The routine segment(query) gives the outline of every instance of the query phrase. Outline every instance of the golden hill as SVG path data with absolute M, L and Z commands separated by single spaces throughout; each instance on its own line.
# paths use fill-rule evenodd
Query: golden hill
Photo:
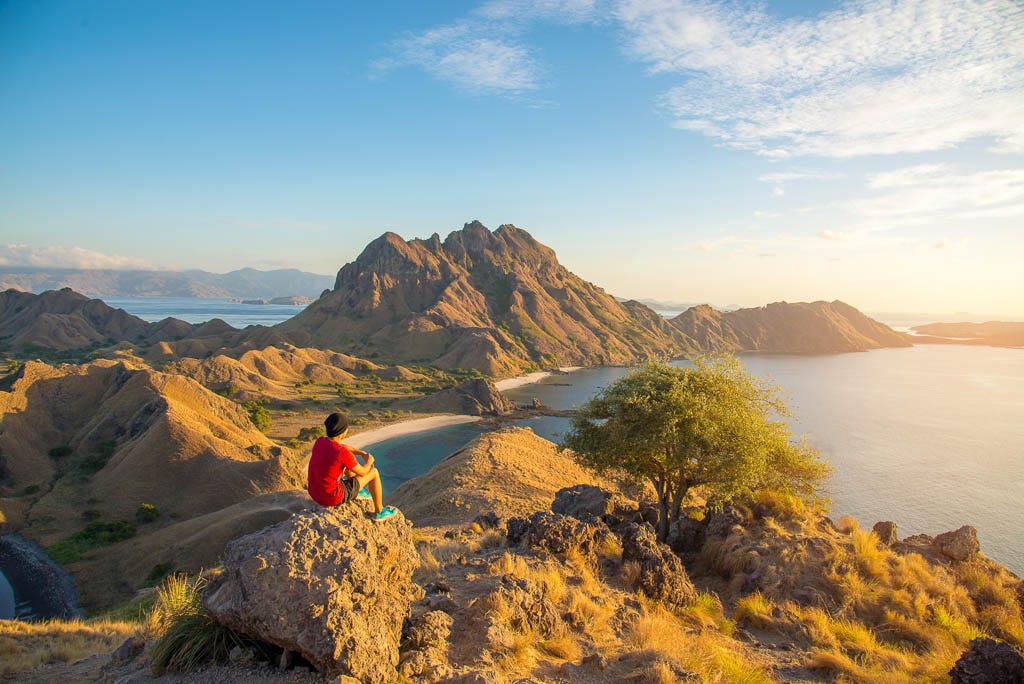
M 500 517 L 522 515 L 549 507 L 559 489 L 577 484 L 598 484 L 598 479 L 593 474 L 576 464 L 569 452 L 560 452 L 555 444 L 536 435 L 528 428 L 511 427 L 480 436 L 438 464 L 427 473 L 404 483 L 387 497 L 387 503 L 399 507 L 407 517 L 420 525 L 450 525 L 466 523 L 478 515 L 493 511 Z
M 910 338 L 868 317 L 855 308 L 840 301 L 827 302 L 818 301 L 809 303 L 778 302 L 759 307 L 720 312 L 706 305 L 693 307 L 671 320 L 672 324 L 692 340 L 700 350 L 720 352 L 759 352 L 799 354 L 835 353 L 870 350 L 885 347 L 911 347 Z
M 304 485 L 302 458 L 276 445 L 254 427 L 247 413 L 237 404 L 213 393 L 187 377 L 132 367 L 126 363 L 103 360 L 80 366 L 64 365 L 57 368 L 31 361 L 7 381 L 0 395 L 0 452 L 2 456 L 4 528 L 50 546 L 84 529 L 93 522 L 133 521 L 141 504 L 155 505 L 160 517 L 139 527 L 147 535 L 177 522 L 211 514 L 264 493 L 300 488 Z M 119 563 L 148 562 L 146 546 L 134 538 L 115 551 L 106 546 L 91 553 L 97 558 L 116 557 Z M 83 579 L 81 564 L 69 565 L 88 606 L 114 599 Z M 132 586 L 118 585 L 121 591 L 132 591 Z
M 329 347 L 365 356 L 372 351 L 401 362 L 427 363 L 444 368 L 472 368 L 496 376 L 514 375 L 526 368 L 541 366 L 621 364 L 653 356 L 677 355 L 687 348 L 686 338 L 653 311 L 636 302 L 621 303 L 603 290 L 561 267 L 554 252 L 521 229 L 506 224 L 492 232 L 476 221 L 442 239 L 438 236 L 407 241 L 389 232 L 369 244 L 360 256 L 339 271 L 335 287 L 297 316 L 275 327 L 301 346 Z

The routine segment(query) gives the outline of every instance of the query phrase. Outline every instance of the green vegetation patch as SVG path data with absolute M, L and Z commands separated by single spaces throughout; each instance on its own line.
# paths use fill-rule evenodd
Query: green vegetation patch
M 94 521 L 81 530 L 46 549 L 51 558 L 57 562 L 65 565 L 80 559 L 83 553 L 94 548 L 112 544 L 133 537 L 136 533 L 135 525 L 127 521 L 122 520 L 111 522 Z
M 271 413 L 267 410 L 265 401 L 258 401 L 254 400 L 243 404 L 243 408 L 248 412 L 250 419 L 257 429 L 265 433 L 269 431 L 271 426 Z
M 116 446 L 116 441 L 108 439 L 101 441 L 93 452 L 78 463 L 78 472 L 81 477 L 90 477 L 101 470 L 109 461 L 113 456 Z
M 157 506 L 147 503 L 141 503 L 135 513 L 135 518 L 138 523 L 143 524 L 152 522 L 158 519 L 161 514 Z

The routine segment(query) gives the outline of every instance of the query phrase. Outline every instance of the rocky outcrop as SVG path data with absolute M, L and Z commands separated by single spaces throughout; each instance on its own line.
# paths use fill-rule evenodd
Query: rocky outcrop
M 78 595 L 69 575 L 37 545 L 17 535 L 0 535 L 0 570 L 9 582 L 19 603 L 29 606 L 32 619 L 65 619 L 80 618 L 84 615 L 78 607 Z M 18 617 L 30 617 L 25 614 Z
M 371 242 L 355 261 L 339 270 L 334 289 L 295 317 L 277 326 L 298 345 L 338 348 L 365 355 L 372 351 L 403 362 L 428 363 L 445 368 L 472 368 L 495 376 L 511 376 L 535 366 L 622 364 L 650 357 L 680 354 L 688 348 L 687 339 L 652 310 L 636 302 L 621 303 L 600 288 L 576 276 L 560 265 L 554 252 L 517 227 L 505 224 L 492 232 L 475 220 L 447 236 L 406 241 L 390 232 Z
M 470 415 L 503 415 L 515 409 L 515 405 L 500 392 L 492 382 L 479 378 L 466 381 L 456 386 L 419 399 L 413 404 L 418 412 L 450 413 Z
M 897 523 L 890 521 L 880 521 L 873 526 L 872 530 L 878 538 L 880 543 L 886 546 L 891 546 L 898 541 Z
M 811 354 L 862 351 L 884 347 L 906 347 L 912 344 L 908 336 L 870 318 L 846 303 L 817 301 L 809 303 L 778 302 L 759 307 L 720 312 L 706 305 L 694 306 L 670 321 L 691 340 L 700 350 L 721 352 L 754 352 Z
M 938 551 L 949 559 L 960 562 L 976 557 L 980 549 L 977 531 L 973 526 L 966 525 L 954 531 L 947 532 L 937 535 L 934 539 L 933 544 Z
M 381 524 L 370 520 L 359 506 L 344 506 L 304 512 L 265 530 L 234 540 L 224 549 L 223 572 L 204 593 L 204 605 L 216 621 L 232 629 L 300 654 L 327 676 L 349 675 L 369 684 L 395 681 L 403 621 L 408 617 L 412 598 L 411 571 L 418 564 L 410 526 L 401 514 Z
M 629 524 L 622 532 L 623 548 L 622 557 L 624 563 L 636 563 L 639 569 L 638 586 L 648 597 L 674 605 L 683 606 L 691 604 L 697 598 L 697 592 L 680 560 L 667 545 L 658 543 L 653 528 L 646 525 Z
M 451 675 L 452 670 L 448 663 L 447 654 L 453 619 L 448 613 L 440 610 L 432 610 L 420 615 L 412 624 L 407 637 L 400 667 L 401 674 L 405 677 L 429 676 L 434 681 L 444 679 Z
M 569 516 L 545 512 L 537 512 L 530 517 L 526 525 L 509 522 L 509 529 L 516 530 L 512 533 L 531 548 L 559 554 L 575 553 L 586 559 L 593 556 L 595 544 L 598 537 L 609 532 L 602 523 L 584 522 Z
M 963 653 L 949 673 L 952 684 L 1024 684 L 1024 653 L 1009 644 L 988 638 L 976 638 L 971 641 L 969 649 Z
M 564 488 L 556 492 L 555 499 L 551 507 L 553 513 L 571 516 L 584 521 L 599 520 L 612 527 L 628 520 L 633 522 L 638 516 L 638 506 L 621 495 L 598 486 L 585 484 L 578 484 L 571 487 Z

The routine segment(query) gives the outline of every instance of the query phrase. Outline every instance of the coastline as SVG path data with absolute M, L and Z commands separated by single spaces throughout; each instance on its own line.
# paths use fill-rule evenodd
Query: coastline
M 347 446 L 363 449 L 367 446 L 392 438 L 459 424 L 480 421 L 480 416 L 460 415 L 443 415 L 407 420 L 356 434 L 345 440 Z
M 505 391 L 525 385 L 532 384 L 555 374 L 553 371 L 538 371 L 527 375 L 519 376 L 498 381 L 494 383 L 495 387 L 500 391 Z M 582 369 L 582 366 L 558 367 L 559 373 L 570 373 Z

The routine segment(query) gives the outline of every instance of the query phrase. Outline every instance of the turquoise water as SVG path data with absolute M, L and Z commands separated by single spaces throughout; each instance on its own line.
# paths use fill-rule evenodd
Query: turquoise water
M 284 321 L 302 311 L 306 307 L 295 305 L 254 305 L 232 302 L 222 298 L 140 297 L 110 297 L 102 299 L 110 306 L 122 309 L 151 323 L 171 316 L 190 323 L 202 323 L 218 317 L 237 329 L 252 325 L 260 325 L 271 326 Z
M 918 533 L 936 534 L 969 523 L 978 529 L 983 551 L 1021 575 L 1024 569 L 1024 435 L 1024 351 L 1007 349 L 924 345 L 906 349 L 887 349 L 864 353 L 818 356 L 746 355 L 741 358 L 751 372 L 769 375 L 788 395 L 794 433 L 806 433 L 836 468 L 829 485 L 835 515 L 853 514 L 867 527 L 879 520 L 895 520 L 902 536 Z M 422 473 L 477 434 L 472 425 L 444 429 L 443 434 L 421 433 L 367 447 L 377 456 L 388 491 L 405 479 Z M 573 408 L 627 371 L 621 368 L 588 369 L 507 391 L 507 397 L 526 404 L 534 397 L 555 408 Z M 539 435 L 556 441 L 569 425 L 565 418 L 545 417 L 526 421 Z

